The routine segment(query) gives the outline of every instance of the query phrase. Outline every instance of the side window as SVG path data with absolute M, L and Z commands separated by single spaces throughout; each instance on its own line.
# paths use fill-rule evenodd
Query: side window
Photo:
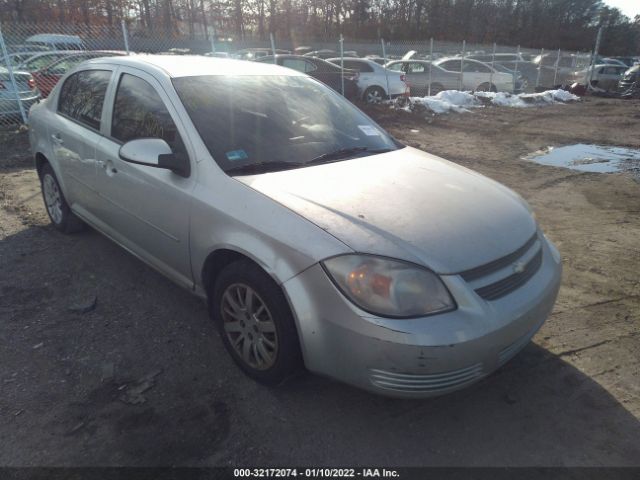
M 63 55 L 53 55 L 45 54 L 47 55 L 40 56 L 26 63 L 26 70 L 32 71 L 39 70 L 60 59 L 63 58 Z
M 403 64 L 401 63 L 395 63 L 393 64 L 388 66 L 387 68 L 390 70 L 400 72 L 400 71 L 404 71 L 402 67 L 403 67 Z
M 293 69 L 303 73 L 310 70 L 307 70 L 307 61 L 301 59 L 297 59 L 285 58 L 282 65 L 285 67 Z
M 411 63 L 409 68 L 409 72 L 412 73 L 423 73 L 425 70 L 425 68 L 423 64 L 419 63 Z
M 373 72 L 373 68 L 368 64 L 364 62 L 355 61 L 351 60 L 349 61 L 345 60 L 344 63 L 345 68 L 353 69 L 354 70 L 365 73 Z
M 450 60 L 452 61 L 447 61 L 440 64 L 440 67 L 444 68 L 446 70 L 456 72 L 460 72 L 461 70 L 461 61 L 459 60 Z
M 317 70 L 317 68 L 315 64 L 309 61 L 305 60 L 304 59 L 305 64 L 305 68 L 304 72 L 306 73 L 311 72 Z
M 174 152 L 184 152 L 184 146 L 176 127 L 163 101 L 152 85 L 138 77 L 126 73 L 121 76 L 115 99 L 112 117 L 111 136 L 124 143 L 134 139 L 145 138 L 160 138 L 165 140 Z
M 100 130 L 100 123 L 105 96 L 112 72 L 105 70 L 86 70 L 74 74 L 69 77 L 62 86 L 58 103 L 58 112 L 96 130 Z
M 491 72 L 490 68 L 480 63 L 472 62 L 465 62 L 464 66 L 464 70 L 465 72 L 476 73 L 489 73 Z

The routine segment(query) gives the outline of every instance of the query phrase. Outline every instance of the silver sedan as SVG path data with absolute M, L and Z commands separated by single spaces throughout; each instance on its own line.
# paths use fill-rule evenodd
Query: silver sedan
M 278 384 L 304 368 L 377 393 L 405 397 L 425 397 L 457 390 L 486 376 L 523 349 L 550 313 L 559 288 L 561 272 L 560 254 L 539 228 L 526 202 L 511 190 L 468 169 L 400 143 L 340 95 L 306 75 L 274 65 L 198 57 L 137 56 L 88 60 L 60 80 L 48 99 L 31 108 L 30 140 L 47 210 L 55 227 L 68 234 L 89 224 L 180 285 L 208 301 L 210 313 L 232 358 L 247 375 L 266 384 Z

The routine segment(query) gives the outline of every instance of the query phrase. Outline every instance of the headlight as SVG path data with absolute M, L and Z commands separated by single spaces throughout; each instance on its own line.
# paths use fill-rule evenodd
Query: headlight
M 363 310 L 380 316 L 400 318 L 414 317 L 454 310 L 457 306 L 445 286 L 437 275 L 425 268 L 406 262 L 368 255 L 349 254 L 331 258 L 321 263 L 330 277 L 346 297 Z

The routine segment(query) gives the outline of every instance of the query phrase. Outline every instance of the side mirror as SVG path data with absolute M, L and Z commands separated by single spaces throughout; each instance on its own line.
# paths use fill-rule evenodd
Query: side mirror
M 174 173 L 183 177 L 188 177 L 190 174 L 190 165 L 189 160 L 186 154 L 177 153 L 173 153 L 170 147 L 165 140 L 156 138 L 144 138 L 129 141 L 120 147 L 119 156 L 122 160 L 132 163 L 146 166 L 171 170 Z

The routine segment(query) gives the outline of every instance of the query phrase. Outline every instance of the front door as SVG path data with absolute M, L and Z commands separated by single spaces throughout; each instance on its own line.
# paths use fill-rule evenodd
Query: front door
M 189 230 L 190 194 L 194 186 L 193 152 L 189 152 L 186 133 L 163 87 L 151 76 L 134 69 L 122 68 L 118 72 L 118 83 L 110 97 L 110 120 L 107 133 L 97 145 L 97 181 L 99 194 L 104 199 L 100 218 L 104 223 L 103 228 L 118 241 L 173 279 L 187 287 L 192 285 L 189 251 Z M 141 138 L 163 138 L 175 153 L 184 153 L 192 158 L 191 177 L 184 178 L 168 170 L 135 164 L 124 161 L 119 156 L 119 149 L 126 142 Z

